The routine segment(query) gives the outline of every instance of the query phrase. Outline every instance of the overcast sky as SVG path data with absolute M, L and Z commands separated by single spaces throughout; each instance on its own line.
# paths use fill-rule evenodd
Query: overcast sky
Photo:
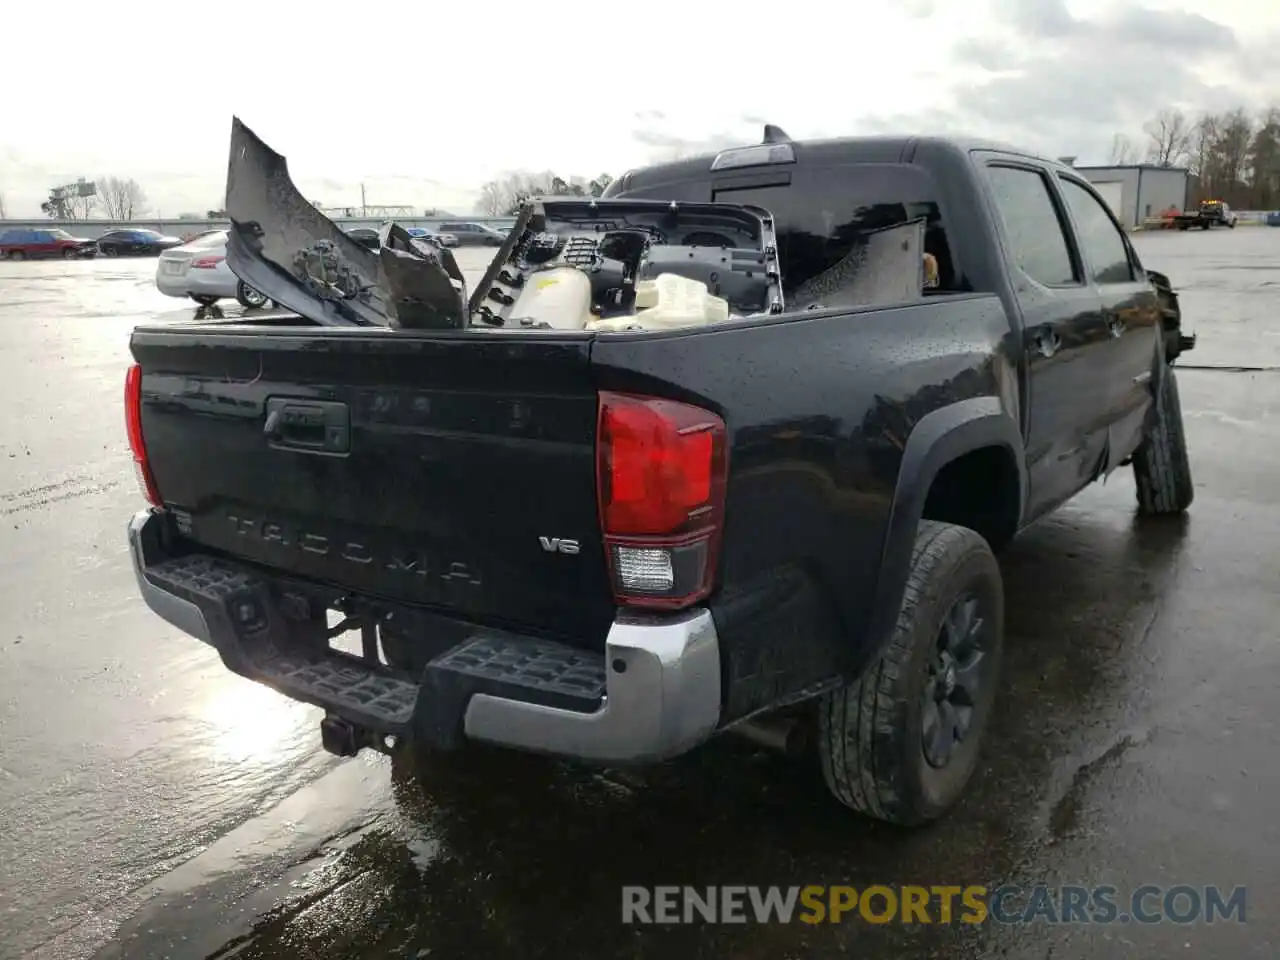
M 465 2 L 397 0 L 307 4 L 230 0 L 205 5 L 137 0 L 120 5 L 60 0 L 55 20 L 38 15 L 39 5 L 15 3 L 3 16 L 0 56 L 5 78 L 25 78 L 0 99 L 0 186 L 11 216 L 36 215 L 49 186 L 79 177 L 132 176 L 144 186 L 151 210 L 167 216 L 221 206 L 230 118 L 236 113 L 289 160 L 294 179 L 310 199 L 331 206 L 359 203 L 363 181 L 369 202 L 470 210 L 479 184 L 510 169 L 554 170 L 564 176 L 614 173 L 681 150 L 757 141 L 766 119 L 798 138 L 880 132 L 965 132 L 1101 163 L 1116 131 L 1141 139 L 1141 123 L 1160 109 L 1261 108 L 1280 96 L 1280 2 L 1273 0 L 851 0 L 648 1 L 640 4 Z

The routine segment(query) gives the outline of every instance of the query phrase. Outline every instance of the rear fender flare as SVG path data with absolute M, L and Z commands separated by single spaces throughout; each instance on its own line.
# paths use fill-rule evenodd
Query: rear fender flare
M 930 412 L 915 425 L 907 440 L 900 465 L 881 556 L 865 648 L 874 658 L 888 641 L 899 613 L 909 573 L 916 534 L 932 481 L 946 464 L 974 450 L 995 446 L 1006 449 L 1013 458 L 1018 474 L 1018 521 L 1020 526 L 1028 486 L 1024 447 L 1018 424 L 1003 408 L 998 397 L 986 396 L 967 399 Z

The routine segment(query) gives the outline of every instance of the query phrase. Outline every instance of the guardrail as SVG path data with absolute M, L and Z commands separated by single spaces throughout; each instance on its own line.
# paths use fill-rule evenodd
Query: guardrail
M 9 229 L 61 229 L 75 236 L 87 239 L 96 239 L 113 230 L 130 229 L 151 229 L 166 235 L 189 239 L 201 233 L 230 227 L 229 221 L 216 219 L 151 218 L 128 221 L 96 220 L 0 219 L 0 232 Z M 515 217 L 460 216 L 447 218 L 433 217 L 415 217 L 395 218 L 402 225 L 435 229 L 447 222 L 463 222 L 485 224 L 505 232 L 515 225 Z M 332 218 L 344 230 L 358 227 L 378 228 L 385 218 Z

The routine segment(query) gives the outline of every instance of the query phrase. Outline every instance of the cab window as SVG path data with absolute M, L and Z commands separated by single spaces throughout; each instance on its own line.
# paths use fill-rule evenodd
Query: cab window
M 987 177 L 1003 224 L 1010 249 L 1008 254 L 1024 274 L 1041 285 L 1051 287 L 1078 285 L 1082 282 L 1074 265 L 1063 219 L 1051 192 L 1050 183 L 1043 173 L 1026 167 L 992 165 L 987 168 Z
M 862 244 L 867 233 L 923 219 L 925 223 L 925 252 L 937 260 L 938 286 L 925 293 L 961 292 L 968 289 L 950 247 L 932 180 L 922 169 L 906 164 L 864 163 L 793 169 L 790 183 L 773 186 L 713 189 L 712 201 L 760 206 L 775 216 L 785 293 L 813 279 L 849 256 Z M 640 191 L 627 196 L 644 196 Z
M 1093 281 L 1101 285 L 1133 282 L 1134 273 L 1127 242 L 1108 210 L 1088 189 L 1068 177 L 1058 176 L 1062 191 L 1075 224 L 1081 249 L 1089 265 Z

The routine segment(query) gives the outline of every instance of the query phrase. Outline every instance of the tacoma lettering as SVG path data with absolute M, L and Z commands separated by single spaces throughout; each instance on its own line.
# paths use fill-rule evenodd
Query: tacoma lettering
M 363 567 L 378 566 L 391 573 L 425 579 L 435 570 L 439 570 L 439 579 L 447 583 L 466 583 L 474 586 L 481 583 L 481 577 L 465 563 L 456 561 L 433 564 L 420 551 L 402 550 L 381 556 L 369 545 L 354 541 L 340 542 L 321 534 L 303 530 L 291 530 L 279 522 L 229 515 L 228 520 L 236 536 L 258 540 L 281 547 L 295 547 L 303 552 L 316 556 L 336 558 Z

